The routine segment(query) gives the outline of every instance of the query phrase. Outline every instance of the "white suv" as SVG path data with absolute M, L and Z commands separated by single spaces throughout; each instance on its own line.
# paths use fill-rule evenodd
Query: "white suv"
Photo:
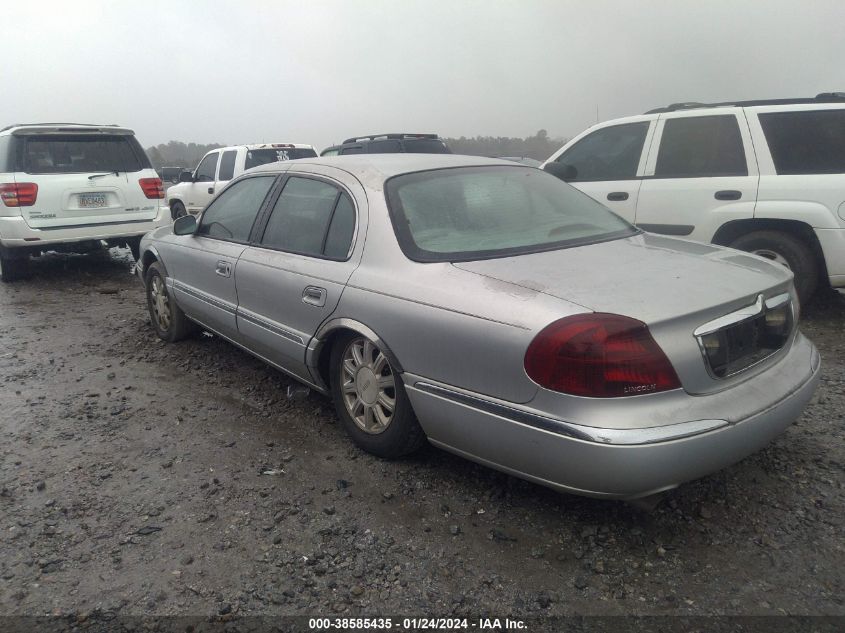
M 709 104 L 685 103 L 650 111 L 644 115 L 609 121 L 589 128 L 558 151 L 542 166 L 645 230 L 749 251 L 787 265 L 794 272 L 796 287 L 803 302 L 809 299 L 821 280 L 845 294 L 845 93 L 825 93 L 813 98 Z
M 28 258 L 49 250 L 82 252 L 94 249 L 104 241 L 111 246 L 128 246 L 137 260 L 140 239 L 145 233 L 170 222 L 169 213 L 161 201 L 164 197 L 162 184 L 132 130 L 120 127 L 61 123 L 17 125 L 0 130 L 0 277 L 4 281 L 14 280 L 25 272 Z

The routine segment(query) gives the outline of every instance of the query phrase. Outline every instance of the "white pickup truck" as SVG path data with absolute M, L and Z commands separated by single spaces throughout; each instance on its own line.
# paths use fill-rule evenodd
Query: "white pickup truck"
M 195 215 L 199 213 L 225 184 L 248 169 L 272 162 L 304 158 L 317 157 L 314 146 L 304 144 L 272 143 L 231 146 L 219 148 L 207 153 L 193 172 L 186 171 L 181 174 L 179 183 L 167 189 L 166 196 L 173 220 L 189 213 Z

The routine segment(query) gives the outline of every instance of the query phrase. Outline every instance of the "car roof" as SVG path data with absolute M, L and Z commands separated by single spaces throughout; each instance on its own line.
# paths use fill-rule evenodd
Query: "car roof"
M 365 185 L 379 190 L 384 181 L 391 177 L 402 174 L 428 170 L 478 166 L 504 166 L 514 168 L 525 167 L 511 161 L 475 156 L 448 154 L 385 153 L 387 154 L 360 154 L 300 159 L 266 164 L 249 170 L 250 173 L 263 172 L 278 172 L 285 171 L 293 165 L 314 165 L 334 167 L 350 173 Z

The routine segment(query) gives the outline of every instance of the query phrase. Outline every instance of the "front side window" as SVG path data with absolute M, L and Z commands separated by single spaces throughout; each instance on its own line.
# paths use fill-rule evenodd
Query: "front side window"
M 727 176 L 748 176 L 746 160 L 737 119 L 734 115 L 717 115 L 711 116 L 674 118 L 665 120 L 654 176 L 660 178 L 708 177 Z
M 218 177 L 218 181 L 228 181 L 232 179 L 234 175 L 235 162 L 237 154 L 237 150 L 230 150 L 223 153 L 220 162 L 220 167 Z
M 416 261 L 465 261 L 551 250 L 620 238 L 635 234 L 637 230 L 596 201 L 547 173 L 537 169 L 516 166 L 512 167 L 467 167 L 411 173 L 389 179 L 386 184 L 386 193 L 392 221 L 399 243 L 407 256 Z
M 230 241 L 247 242 L 256 217 L 275 179 L 275 176 L 248 177 L 234 183 L 223 191 L 202 214 L 196 234 Z
M 322 181 L 292 176 L 287 182 L 273 209 L 261 240 L 262 245 L 276 249 L 299 254 L 337 259 L 346 259 L 353 235 L 355 223 L 354 207 L 347 195 L 332 185 Z
M 580 140 L 559 157 L 556 161 L 574 168 L 573 176 L 569 181 L 606 181 L 627 180 L 635 178 L 648 128 L 649 121 L 632 123 L 612 126 L 599 129 Z
M 845 173 L 845 109 L 805 111 L 766 113 L 758 114 L 778 175 L 817 174 L 838 174 Z
M 219 153 L 215 152 L 204 157 L 198 167 L 196 174 L 196 180 L 199 182 L 210 182 L 215 180 L 216 169 Z
M 35 174 L 128 172 L 139 172 L 143 167 L 130 142 L 129 137 L 115 135 L 111 136 L 99 135 L 58 135 L 50 136 L 26 137 L 24 149 L 24 172 Z

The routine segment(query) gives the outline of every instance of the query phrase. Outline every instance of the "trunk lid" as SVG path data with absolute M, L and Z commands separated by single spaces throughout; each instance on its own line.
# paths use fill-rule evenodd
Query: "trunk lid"
M 697 394 L 719 391 L 764 371 L 781 356 L 782 349 L 759 363 L 728 377 L 716 378 L 709 370 L 694 332 L 700 326 L 758 302 L 761 293 L 766 299 L 789 292 L 795 302 L 791 272 L 766 260 L 730 249 L 641 233 L 634 237 L 580 247 L 490 260 L 454 263 L 457 268 L 550 295 L 592 311 L 624 315 L 646 323 L 654 338 L 671 362 L 687 392 Z

